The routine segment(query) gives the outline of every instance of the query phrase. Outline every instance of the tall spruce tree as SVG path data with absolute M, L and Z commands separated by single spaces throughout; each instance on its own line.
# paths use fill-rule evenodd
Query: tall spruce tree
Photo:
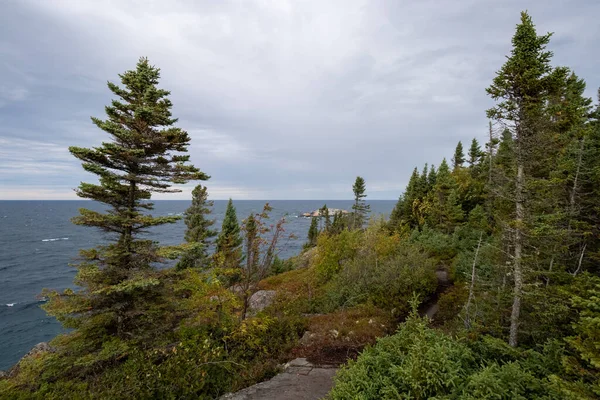
M 512 275 L 514 286 L 509 338 L 509 344 L 515 347 L 518 343 L 518 332 L 524 281 L 524 251 L 526 247 L 527 215 L 526 205 L 529 200 L 528 179 L 536 173 L 536 151 L 543 148 L 540 143 L 544 130 L 545 106 L 549 98 L 557 76 L 550 64 L 552 52 L 546 50 L 551 34 L 538 36 L 531 18 L 526 12 L 521 12 L 521 20 L 512 39 L 513 48 L 506 62 L 498 72 L 487 92 L 498 104 L 487 111 L 488 118 L 496 120 L 506 127 L 514 138 L 515 161 L 516 171 L 513 200 L 514 210 L 513 219 L 503 225 L 512 232 L 504 236 L 511 238 L 512 253 L 511 257 Z
M 242 248 L 241 250 L 242 240 L 240 226 L 237 217 L 235 208 L 231 199 L 229 199 L 227 206 L 226 211 L 221 230 L 217 238 L 216 245 L 216 254 L 222 257 L 224 266 L 228 268 L 239 268 L 242 261 Z
M 478 163 L 480 159 L 483 155 L 479 144 L 476 138 L 473 138 L 469 151 L 468 155 L 469 155 L 468 163 L 471 168 L 472 168 Z
M 99 184 L 82 182 L 76 192 L 79 197 L 103 203 L 110 208 L 105 213 L 82 208 L 80 214 L 72 220 L 75 224 L 98 228 L 109 234 L 110 243 L 93 249 L 81 251 L 82 262 L 77 265 L 78 271 L 75 281 L 82 289 L 78 291 L 68 290 L 61 294 L 52 293 L 46 309 L 69 328 L 75 328 L 77 332 L 71 339 L 84 341 L 74 347 L 72 351 L 90 353 L 101 350 L 106 338 L 129 339 L 159 322 L 143 317 L 145 307 L 155 298 L 154 294 L 161 284 L 160 277 L 153 265 L 160 260 L 157 243 L 139 236 L 149 227 L 175 222 L 181 217 L 173 216 L 154 217 L 148 213 L 154 206 L 149 201 L 153 192 L 179 192 L 171 186 L 193 180 L 205 180 L 210 178 L 188 162 L 190 156 L 180 154 L 187 151 L 190 140 L 187 132 L 173 125 L 178 121 L 171 116 L 172 102 L 168 99 L 169 91 L 158 88 L 160 70 L 150 64 L 146 58 L 141 58 L 134 69 L 119 75 L 122 86 L 109 82 L 108 87 L 117 98 L 105 109 L 108 119 L 91 118 L 94 124 L 111 137 L 95 148 L 69 147 L 70 152 L 81 161 L 83 168 L 99 177 Z M 103 361 L 118 356 L 118 349 L 103 349 Z
M 463 146 L 461 141 L 459 141 L 455 149 L 455 151 L 454 155 L 452 159 L 454 169 L 459 168 L 457 167 L 462 167 L 465 161 Z
M 367 197 L 366 192 L 366 187 L 364 179 L 358 175 L 353 185 L 354 201 L 355 201 L 352 207 L 353 211 L 353 229 L 361 229 L 363 226 L 368 214 L 370 210 L 370 206 L 363 199 Z
M 433 166 L 433 163 L 429 171 L 428 180 L 428 184 L 429 188 L 433 188 L 435 186 L 437 178 L 437 172 L 434 164 Z
M 208 265 L 208 255 L 207 251 L 212 237 L 216 236 L 217 232 L 211 229 L 215 222 L 215 219 L 209 219 L 213 202 L 208 200 L 208 195 L 207 188 L 201 185 L 197 185 L 192 192 L 192 204 L 184 213 L 185 217 L 184 220 L 187 227 L 185 238 L 186 242 L 191 246 L 183 255 L 177 265 L 177 269 L 194 268 L 202 268 Z

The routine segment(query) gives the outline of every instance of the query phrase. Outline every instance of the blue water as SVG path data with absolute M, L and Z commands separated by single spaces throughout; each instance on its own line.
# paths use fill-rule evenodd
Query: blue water
M 73 225 L 69 219 L 78 214 L 78 208 L 85 207 L 100 211 L 104 209 L 103 205 L 87 201 L 0 201 L 0 370 L 9 368 L 37 343 L 49 340 L 62 331 L 60 324 L 41 310 L 39 295 L 43 288 L 62 290 L 74 286 L 72 282 L 76 270 L 68 264 L 75 261 L 79 249 L 93 247 L 107 240 L 109 236 L 95 229 Z M 325 202 L 331 208 L 351 209 L 352 201 L 303 201 L 272 201 L 273 210 L 271 214 L 273 221 L 287 214 L 286 232 L 296 235 L 295 239 L 282 241 L 280 256 L 287 257 L 298 254 L 306 238 L 311 219 L 297 217 L 300 213 L 320 208 Z M 180 221 L 175 224 L 165 225 L 151 229 L 149 236 L 165 245 L 181 243 L 186 226 Z M 153 215 L 174 215 L 184 212 L 189 205 L 189 201 L 156 201 Z M 243 220 L 249 213 L 261 211 L 265 201 L 235 201 L 238 218 Z M 369 201 L 373 214 L 390 214 L 395 201 Z M 213 212 L 217 227 L 220 228 L 227 201 L 215 201 Z

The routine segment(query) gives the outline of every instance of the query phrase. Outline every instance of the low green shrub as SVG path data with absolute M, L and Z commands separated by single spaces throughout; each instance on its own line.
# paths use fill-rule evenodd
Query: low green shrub
M 413 311 L 405 323 L 401 324 L 396 334 L 379 340 L 375 346 L 366 349 L 356 361 L 352 361 L 338 372 L 330 399 L 521 399 L 562 399 L 561 395 L 547 376 L 556 365 L 556 351 L 538 352 L 513 349 L 496 339 L 488 338 L 473 343 L 448 336 L 427 326 L 427 321 L 419 317 L 413 306 Z

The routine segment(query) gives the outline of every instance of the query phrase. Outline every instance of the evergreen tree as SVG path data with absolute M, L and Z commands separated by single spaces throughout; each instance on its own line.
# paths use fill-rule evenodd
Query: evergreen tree
M 330 233 L 334 234 L 338 234 L 340 233 L 347 228 L 347 219 L 345 215 L 340 211 L 336 211 L 334 215 L 331 228 Z
M 498 72 L 487 92 L 498 104 L 487 111 L 488 118 L 495 119 L 510 129 L 510 133 L 515 137 L 515 156 L 516 174 L 514 186 L 514 221 L 504 226 L 513 226 L 510 236 L 512 250 L 511 263 L 513 268 L 512 275 L 514 284 L 509 343 L 512 347 L 517 345 L 524 277 L 524 263 L 525 235 L 527 212 L 525 206 L 528 201 L 527 197 L 530 193 L 526 190 L 528 178 L 536 173 L 536 162 L 535 151 L 544 147 L 540 146 L 544 125 L 544 108 L 548 101 L 558 74 L 563 72 L 553 70 L 550 64 L 551 52 L 546 50 L 551 34 L 538 36 L 531 18 L 526 12 L 521 12 L 521 21 L 512 40 L 513 48 L 510 57 Z
M 353 228 L 358 229 L 362 228 L 371 207 L 363 200 L 366 196 L 366 187 L 364 179 L 358 175 L 353 186 L 353 191 L 355 199 L 355 203 L 352 207 L 353 211 Z
M 430 190 L 428 178 L 429 172 L 428 165 L 429 164 L 425 163 L 419 180 L 419 197 L 423 198 L 423 196 L 424 198 L 429 190 Z
M 216 245 L 216 251 L 218 255 L 222 256 L 224 267 L 235 268 L 240 266 L 242 259 L 242 251 L 241 247 L 242 243 L 242 238 L 240 234 L 240 228 L 237 217 L 235 208 L 233 205 L 232 199 L 229 199 L 221 230 L 217 238 Z
M 416 220 L 413 215 L 413 207 L 417 199 L 418 201 L 418 189 L 420 177 L 417 169 L 415 166 L 404 193 L 399 198 L 390 216 L 390 229 L 397 230 L 402 224 L 406 224 L 412 228 L 418 225 Z
M 459 168 L 457 167 L 462 167 L 465 161 L 463 146 L 461 141 L 459 141 L 455 149 L 455 151 L 454 155 L 452 159 L 454 169 Z
M 461 206 L 459 201 L 456 182 L 445 159 L 443 159 L 437 172 L 436 183 L 429 197 L 428 201 L 431 205 L 425 208 L 428 211 L 421 216 L 422 221 L 429 218 L 432 226 L 438 227 L 447 233 L 450 233 L 455 225 L 462 220 L 463 214 Z
M 435 166 L 436 165 L 432 165 L 429 171 L 428 180 L 428 184 L 429 188 L 433 188 L 435 186 L 437 178 L 437 172 Z
M 194 267 L 199 268 L 205 267 L 208 262 L 207 250 L 210 243 L 210 238 L 216 236 L 217 232 L 211 229 L 216 220 L 207 218 L 210 215 L 213 202 L 208 200 L 208 195 L 207 188 L 201 185 L 197 185 L 192 192 L 192 205 L 186 210 L 184 220 L 187 227 L 185 235 L 185 240 L 193 247 L 186 251 L 177 265 L 178 269 L 190 268 Z
M 309 247 L 313 247 L 317 244 L 317 240 L 319 232 L 318 227 L 317 220 L 316 216 L 311 218 L 311 223 L 308 232 L 308 239 L 307 246 Z
M 469 158 L 468 162 L 470 167 L 473 168 L 479 161 L 483 154 L 476 138 L 473 138 L 469 151 Z
M 157 298 L 156 292 L 161 285 L 160 276 L 152 264 L 160 261 L 157 243 L 138 236 L 150 227 L 175 222 L 180 218 L 176 216 L 155 217 L 147 213 L 154 208 L 149 201 L 153 192 L 179 192 L 171 186 L 192 180 L 205 180 L 210 178 L 188 162 L 190 157 L 179 153 L 187 151 L 190 139 L 185 131 L 174 126 L 177 120 L 172 118 L 169 91 L 157 88 L 161 70 L 150 65 L 147 59 L 141 58 L 134 69 L 119 75 L 122 86 L 109 82 L 107 86 L 118 99 L 105 108 L 108 119 L 91 118 L 94 124 L 109 135 L 111 140 L 93 148 L 69 147 L 70 152 L 83 163 L 83 169 L 99 176 L 99 184 L 82 182 L 76 192 L 79 197 L 100 202 L 111 208 L 105 213 L 82 208 L 79 216 L 73 218 L 74 224 L 95 227 L 110 234 L 111 241 L 106 245 L 80 252 L 83 262 L 77 265 L 78 271 L 75 281 L 82 289 L 77 291 L 67 290 L 62 294 L 52 293 L 46 309 L 67 327 L 76 329 L 77 334 L 69 336 L 70 340 L 82 342 L 71 347 L 71 355 L 81 352 L 87 354 L 102 350 L 102 360 L 111 360 L 119 354 L 119 349 L 102 348 L 106 338 L 129 339 L 152 329 L 160 321 L 143 317 L 145 308 Z M 93 368 L 91 361 L 86 367 Z

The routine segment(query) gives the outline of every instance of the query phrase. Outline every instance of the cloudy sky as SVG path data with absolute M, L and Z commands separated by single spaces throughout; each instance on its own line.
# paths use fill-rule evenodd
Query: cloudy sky
M 75 199 L 73 189 L 83 180 L 93 180 L 67 151 L 68 145 L 93 146 L 108 138 L 90 122 L 89 116 L 103 116 L 103 107 L 112 100 L 105 81 L 117 81 L 117 74 L 132 68 L 141 55 L 162 69 L 161 86 L 172 92 L 173 114 L 192 137 L 191 154 L 193 163 L 212 176 L 207 185 L 213 199 L 351 199 L 351 185 L 357 174 L 365 177 L 370 199 L 395 199 L 401 193 L 413 168 L 451 157 L 457 141 L 469 142 L 474 137 L 485 143 L 487 124 L 484 111 L 492 104 L 484 92 L 510 49 L 510 40 L 521 9 L 529 9 L 540 33 L 555 32 L 550 48 L 555 52 L 554 64 L 569 66 L 588 82 L 588 95 L 594 97 L 599 84 L 600 2 L 596 0 L 422 0 L 418 1 L 382 0 L 163 1 L 135 0 L 0 0 L 0 199 Z M 188 190 L 168 198 L 190 198 Z

